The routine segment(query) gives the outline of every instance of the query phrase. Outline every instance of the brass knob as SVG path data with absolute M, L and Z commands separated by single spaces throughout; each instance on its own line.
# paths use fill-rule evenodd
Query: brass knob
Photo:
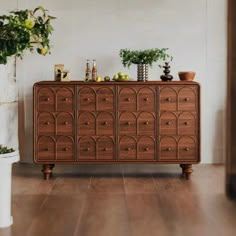
M 168 125 L 171 125 L 171 122 L 169 121 L 165 123 Z
M 130 98 L 126 98 L 126 101 L 130 101 L 131 99 Z
M 144 101 L 148 101 L 149 99 L 148 98 L 144 98 Z
M 148 151 L 150 149 L 147 147 L 146 146 L 145 151 Z
M 126 150 L 129 151 L 132 149 L 128 147 Z
M 183 124 L 188 125 L 189 125 L 189 122 L 186 122 Z
M 148 125 L 150 123 L 147 121 L 143 123 L 146 125 Z
M 187 146 L 185 149 L 185 151 L 189 151 L 190 150 Z
M 49 101 L 51 99 L 48 97 L 44 99 L 46 100 L 44 101 Z
M 125 123 L 128 125 L 129 125 L 132 123 L 130 122 Z
M 170 151 L 171 151 L 171 148 L 170 147 L 165 150 Z
M 186 98 L 183 100 L 187 101 L 190 101 L 190 98 Z
M 166 101 L 169 101 L 170 103 L 171 99 L 169 96 L 167 99 L 166 97 Z
M 65 120 L 64 125 L 67 125 L 69 123 L 66 121 Z

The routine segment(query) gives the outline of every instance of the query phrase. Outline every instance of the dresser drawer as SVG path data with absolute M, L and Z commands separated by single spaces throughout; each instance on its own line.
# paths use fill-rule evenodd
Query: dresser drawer
M 125 137 L 120 137 L 119 142 L 119 159 L 122 160 L 136 160 L 137 158 L 137 142 L 135 138 L 133 137 L 127 136 L 123 136 Z
M 38 127 L 38 135 L 55 135 L 56 120 L 55 116 L 51 113 L 50 113 L 42 112 L 44 113 L 40 113 L 37 119 Z
M 185 88 L 185 87 L 181 89 L 180 90 L 178 94 L 178 110 L 181 111 L 196 111 L 197 107 L 197 100 L 195 92 L 193 88 Z
M 56 124 L 57 122 L 56 129 L 56 134 L 59 135 L 73 136 L 74 134 L 74 119 L 73 115 L 69 113 L 62 112 L 58 114 L 57 113 Z
M 136 117 L 135 113 L 129 112 L 124 112 L 120 114 L 119 115 L 119 134 L 122 135 L 136 135 L 137 131 L 137 128 Z
M 137 95 L 136 91 L 132 88 L 128 87 L 119 86 L 118 107 L 119 111 L 136 111 L 137 109 Z
M 78 151 L 77 151 L 79 154 L 79 160 L 95 160 L 96 158 L 96 142 L 94 138 L 92 137 L 82 137 L 79 139 L 78 146 Z
M 166 161 L 177 160 L 178 158 L 177 153 L 178 155 L 177 148 L 177 141 L 172 137 L 162 137 L 160 141 L 159 150 L 160 156 L 159 154 L 159 159 L 162 161 Z
M 74 146 L 75 148 L 74 141 L 71 137 L 62 136 L 58 138 L 56 144 L 56 154 L 57 160 L 66 161 L 71 161 L 75 160 L 74 151 L 75 151 Z
M 162 87 L 161 85 L 160 90 L 159 98 L 160 106 L 160 111 L 177 111 L 177 92 L 174 88 L 167 86 L 169 87 Z
M 47 112 L 47 111 L 51 112 L 55 111 L 55 94 L 53 90 L 54 89 L 42 87 L 38 87 L 36 91 L 37 95 L 36 94 L 37 104 L 37 110 L 40 112 Z
M 62 88 L 58 88 L 56 92 L 56 111 L 71 112 L 75 109 L 74 98 L 74 88 L 72 87 L 60 87 Z
M 78 102 L 77 102 L 79 107 L 77 108 L 81 111 L 96 111 L 96 92 L 93 88 L 89 87 L 81 87 L 78 92 Z
M 99 160 L 115 160 L 115 145 L 114 138 L 108 137 L 99 137 L 97 141 L 97 151 L 98 149 L 97 158 Z
M 96 134 L 96 115 L 94 113 L 90 112 L 84 112 L 79 114 L 78 121 L 77 132 L 79 136 L 95 136 Z
M 179 153 L 179 159 L 184 160 L 194 160 L 198 161 L 196 157 L 197 157 L 197 147 L 195 139 L 191 137 L 184 136 L 179 139 L 179 147 L 178 145 Z
M 140 136 L 141 135 L 146 135 L 155 136 L 155 114 L 146 112 L 142 112 L 140 113 L 139 113 L 137 118 L 138 132 L 137 134 Z
M 115 121 L 114 114 L 106 112 L 101 112 L 97 114 L 97 135 L 102 136 L 114 136 L 115 134 Z
M 156 98 L 155 93 L 155 86 L 151 87 L 144 86 L 144 87 L 138 90 L 138 111 L 147 111 L 154 112 L 155 110 L 155 102 Z
M 179 135 L 195 135 L 197 134 L 196 125 L 196 120 L 195 116 L 192 113 L 184 112 L 179 115 L 178 123 L 179 131 Z
M 160 132 L 160 135 L 177 135 L 177 117 L 175 113 L 171 112 L 165 112 L 161 114 L 159 124 L 160 124 L 159 128 Z
M 43 136 L 39 138 L 37 142 L 37 155 L 36 157 L 37 161 L 55 161 L 56 159 L 56 144 L 55 140 L 51 137 L 50 137 Z
M 96 89 L 97 101 L 97 111 L 113 111 L 115 108 L 115 94 L 114 87 L 112 86 L 107 86 L 103 87 L 100 87 Z
M 147 137 L 143 136 L 139 138 L 138 143 L 138 160 L 155 160 L 155 143 L 154 138 L 150 137 Z

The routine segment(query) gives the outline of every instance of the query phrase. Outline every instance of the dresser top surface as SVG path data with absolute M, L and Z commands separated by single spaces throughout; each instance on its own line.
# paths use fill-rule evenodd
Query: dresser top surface
M 149 81 L 143 82 L 135 81 L 131 81 L 117 82 L 113 81 L 107 82 L 101 81 L 103 82 L 87 82 L 76 80 L 72 80 L 74 81 L 68 81 L 64 82 L 58 81 L 40 81 L 35 83 L 34 85 L 63 85 L 87 85 L 91 86 L 98 85 L 199 85 L 199 83 L 194 81 L 181 81 L 177 80 L 165 82 L 163 81 Z

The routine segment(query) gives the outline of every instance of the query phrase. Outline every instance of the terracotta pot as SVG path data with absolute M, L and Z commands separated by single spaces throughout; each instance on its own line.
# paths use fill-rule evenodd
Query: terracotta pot
M 187 81 L 192 81 L 194 78 L 196 73 L 191 71 L 180 71 L 182 72 L 178 72 L 178 73 L 180 80 Z

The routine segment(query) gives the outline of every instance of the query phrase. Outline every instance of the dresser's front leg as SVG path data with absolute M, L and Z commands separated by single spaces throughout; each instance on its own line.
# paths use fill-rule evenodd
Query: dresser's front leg
M 53 164 L 44 164 L 43 167 L 42 171 L 44 175 L 44 179 L 47 180 L 52 176 L 52 169 L 53 169 L 55 165 Z
M 189 179 L 192 172 L 193 172 L 192 165 L 193 164 L 180 164 L 181 169 L 182 167 L 182 172 L 183 176 L 185 176 L 187 180 Z

